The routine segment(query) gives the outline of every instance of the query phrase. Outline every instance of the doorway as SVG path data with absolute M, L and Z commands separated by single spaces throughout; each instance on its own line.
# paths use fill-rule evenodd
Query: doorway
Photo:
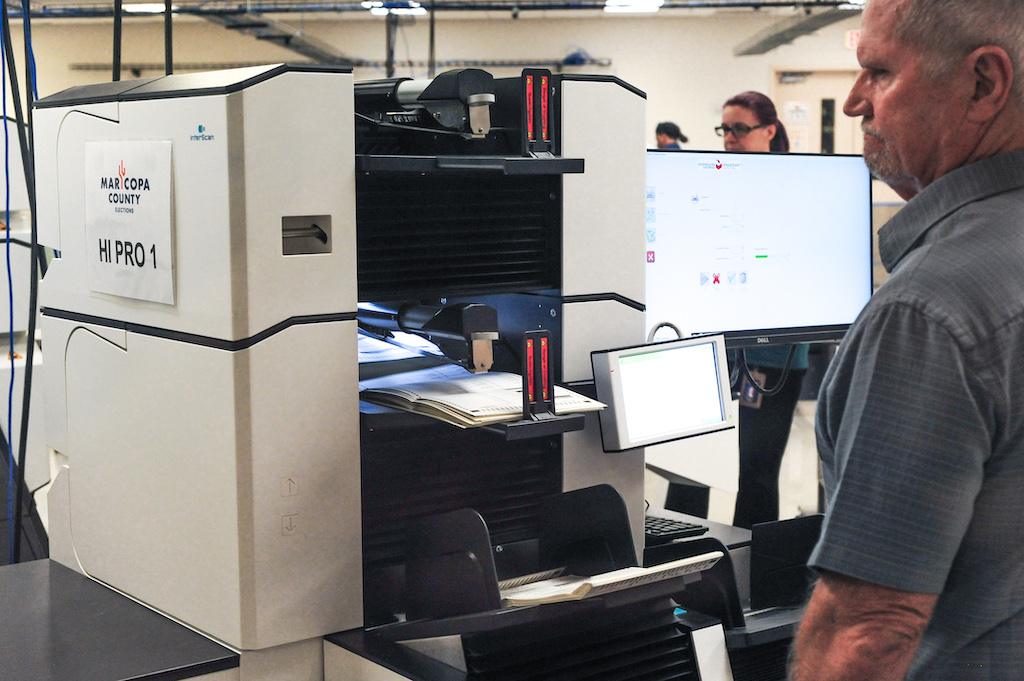
M 860 131 L 859 120 L 848 117 L 842 112 L 842 108 L 858 74 L 857 70 L 825 71 L 804 71 L 776 70 L 772 83 L 771 97 L 778 110 L 779 117 L 785 126 L 790 138 L 792 152 L 812 153 L 861 154 L 863 150 L 863 139 Z

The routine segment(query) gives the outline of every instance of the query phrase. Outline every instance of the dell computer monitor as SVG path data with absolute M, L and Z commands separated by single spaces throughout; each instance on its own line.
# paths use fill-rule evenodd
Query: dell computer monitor
M 599 415 L 604 452 L 622 451 L 736 427 L 729 417 L 728 403 L 731 399 L 724 339 L 722 334 L 592 352 L 591 357 L 598 400 L 608 405 Z
M 871 178 L 861 156 L 648 150 L 646 168 L 646 321 L 648 333 L 660 324 L 671 323 L 653 339 L 703 334 L 723 333 L 730 348 L 840 339 L 868 300 L 872 290 Z

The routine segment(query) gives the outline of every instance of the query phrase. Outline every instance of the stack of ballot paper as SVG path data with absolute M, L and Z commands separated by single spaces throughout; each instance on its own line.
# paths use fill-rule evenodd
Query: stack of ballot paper
M 519 375 L 500 372 L 474 374 L 455 364 L 375 378 L 360 382 L 360 399 L 370 402 L 427 415 L 461 427 L 467 428 L 521 419 L 523 412 L 522 379 Z M 556 415 L 601 410 L 604 404 L 560 386 L 555 386 L 554 410 Z

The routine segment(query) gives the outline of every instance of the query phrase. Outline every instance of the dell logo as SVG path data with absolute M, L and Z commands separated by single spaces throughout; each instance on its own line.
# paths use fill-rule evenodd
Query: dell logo
M 770 343 L 770 341 L 768 337 L 758 337 L 757 339 L 757 343 L 760 344 L 766 344 Z

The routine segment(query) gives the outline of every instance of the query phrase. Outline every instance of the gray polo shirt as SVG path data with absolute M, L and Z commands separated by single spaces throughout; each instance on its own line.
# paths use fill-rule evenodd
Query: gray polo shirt
M 1024 679 L 1024 151 L 977 162 L 941 177 L 906 205 L 878 234 L 883 265 L 892 273 L 850 329 L 826 375 L 819 398 L 816 429 L 828 503 L 823 535 L 810 561 L 813 566 L 903 590 L 942 595 L 908 678 L 926 680 Z

